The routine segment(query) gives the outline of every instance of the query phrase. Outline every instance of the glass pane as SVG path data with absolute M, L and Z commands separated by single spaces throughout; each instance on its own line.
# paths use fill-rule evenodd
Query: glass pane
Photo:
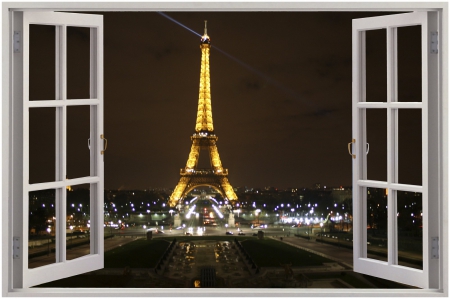
M 90 137 L 90 106 L 68 106 L 67 109 L 67 178 L 71 179 L 81 177 L 85 177 L 90 175 L 90 151 L 88 145 L 88 140 Z
M 387 102 L 387 70 L 386 29 L 381 29 L 379 30 L 374 30 L 366 31 L 366 102 Z
M 70 260 L 90 254 L 90 210 L 92 203 L 90 193 L 91 184 L 81 184 L 83 185 L 68 186 L 66 191 L 67 193 L 67 210 L 66 233 L 67 237 L 66 246 L 67 250 L 65 259 Z
M 387 181 L 387 113 L 386 109 L 366 109 L 366 130 L 367 142 L 366 146 L 367 164 L 367 179 L 372 180 Z
M 29 100 L 55 100 L 55 58 L 55 37 L 56 33 L 55 26 L 41 25 L 36 25 L 30 24 L 29 57 Z
M 421 25 L 417 26 L 401 27 L 397 29 L 397 42 L 398 52 L 397 56 L 398 62 L 397 66 L 398 74 L 398 102 L 422 102 L 422 71 L 421 64 L 422 60 L 421 55 Z
M 387 262 L 387 216 L 387 189 L 371 188 L 367 188 L 367 257 L 373 259 L 379 260 Z
M 418 185 L 422 185 L 422 119 L 421 117 L 422 109 L 399 109 L 398 112 L 398 183 Z
M 55 246 L 55 236 L 56 220 L 55 207 L 56 203 L 55 194 L 55 189 L 47 189 L 49 190 L 44 190 L 29 192 L 29 197 L 28 240 L 28 268 L 35 268 L 50 264 L 56 263 Z
M 29 184 L 55 181 L 55 133 L 56 111 L 57 108 L 30 108 L 29 111 Z
M 80 27 L 72 27 L 68 26 L 67 29 L 67 99 L 90 99 L 90 28 Z
M 419 269 L 423 269 L 423 239 L 422 235 L 423 231 L 422 214 L 422 194 L 420 193 L 401 191 L 397 191 L 397 212 L 398 234 L 398 263 L 399 265 L 411 267 Z

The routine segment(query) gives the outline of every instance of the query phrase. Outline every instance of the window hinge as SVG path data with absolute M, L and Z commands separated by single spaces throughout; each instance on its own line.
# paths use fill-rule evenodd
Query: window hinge
M 20 53 L 21 45 L 21 40 L 20 31 L 14 31 L 13 40 L 13 45 L 14 53 Z
M 439 259 L 439 238 L 437 237 L 433 237 L 431 243 L 431 259 Z
M 20 237 L 13 237 L 13 259 L 20 259 Z
M 431 54 L 437 54 L 438 52 L 438 32 L 431 32 L 431 41 L 430 48 Z

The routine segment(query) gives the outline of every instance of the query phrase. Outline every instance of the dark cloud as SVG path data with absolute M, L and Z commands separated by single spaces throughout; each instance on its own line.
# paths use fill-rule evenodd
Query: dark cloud
M 146 47 L 151 56 L 157 60 L 161 60 L 166 58 L 170 56 L 172 54 L 176 53 L 177 49 L 176 45 L 172 43 L 165 43 L 161 45 L 150 44 Z
M 321 109 L 316 110 L 313 112 L 308 114 L 308 116 L 321 117 L 329 116 L 333 114 L 339 110 L 335 108 L 323 108 Z

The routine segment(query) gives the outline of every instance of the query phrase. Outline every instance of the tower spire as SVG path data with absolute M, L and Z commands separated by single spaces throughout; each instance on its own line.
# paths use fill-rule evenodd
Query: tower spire
M 211 102 L 210 79 L 209 54 L 210 56 L 210 39 L 207 33 L 207 22 L 205 19 L 205 25 L 204 34 L 201 39 L 200 50 L 201 48 L 201 64 L 200 77 L 199 96 L 197 116 L 195 130 L 197 132 L 213 132 L 214 130 L 213 124 Z
M 207 36 L 207 20 L 203 21 L 205 22 L 204 35 Z

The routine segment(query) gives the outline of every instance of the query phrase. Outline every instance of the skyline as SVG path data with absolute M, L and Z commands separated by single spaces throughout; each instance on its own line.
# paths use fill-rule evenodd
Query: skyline
M 351 137 L 351 19 L 389 13 L 319 13 L 281 12 L 275 13 L 171 12 L 166 14 L 198 33 L 203 33 L 204 20 L 208 20 L 208 31 L 212 46 L 210 59 L 212 106 L 216 134 L 219 138 L 218 147 L 223 166 L 229 170 L 229 179 L 232 186 L 274 186 L 278 188 L 297 187 L 311 188 L 315 183 L 333 186 L 351 186 L 351 158 L 346 150 Z M 179 179 L 179 170 L 185 166 L 191 143 L 189 138 L 194 132 L 200 70 L 199 38 L 187 30 L 156 13 L 110 13 L 104 13 L 105 35 L 104 41 L 105 107 L 105 134 L 109 144 L 105 157 L 105 189 L 145 189 L 151 186 L 174 188 Z M 73 167 L 68 167 L 68 178 L 77 177 L 78 163 L 72 163 Z M 382 158 L 382 151 L 372 144 L 371 153 Z M 73 36 L 85 42 L 86 36 L 75 32 Z M 385 171 L 377 165 L 376 176 Z M 215 46 L 230 55 L 223 55 Z

